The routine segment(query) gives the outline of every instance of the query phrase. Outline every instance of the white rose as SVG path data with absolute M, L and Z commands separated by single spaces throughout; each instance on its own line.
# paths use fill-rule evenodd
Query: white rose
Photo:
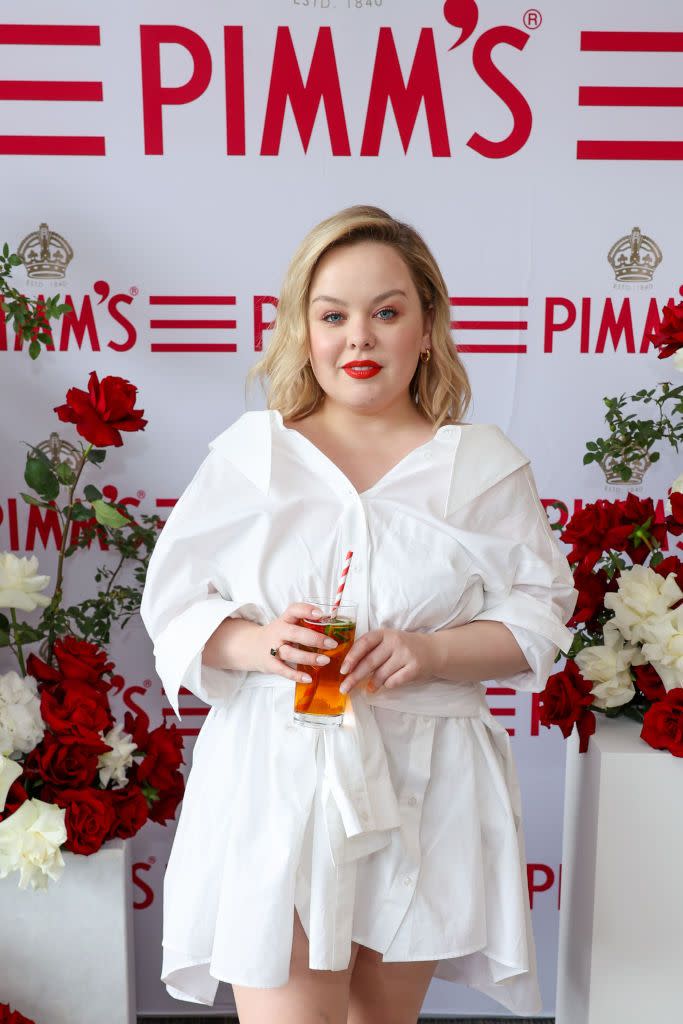
M 629 702 L 635 695 L 635 690 L 629 669 L 630 665 L 644 664 L 646 660 L 639 647 L 627 645 L 613 619 L 604 625 L 603 634 L 606 643 L 585 648 L 576 655 L 575 660 L 584 678 L 595 683 L 591 690 L 593 701 L 597 708 L 616 707 Z
M 0 814 L 4 809 L 8 792 L 12 784 L 22 773 L 22 766 L 9 758 L 0 754 Z
M 642 652 L 659 675 L 667 691 L 683 685 L 683 605 L 649 625 L 647 640 L 642 646 Z
M 623 637 L 631 643 L 641 642 L 648 638 L 648 629 L 651 623 L 656 623 L 675 604 L 683 598 L 683 592 L 676 582 L 675 574 L 671 572 L 665 577 L 646 566 L 634 565 L 629 569 L 623 570 L 618 579 L 618 591 L 606 593 L 604 600 L 605 607 L 614 611 L 614 619 L 610 621 L 615 623 Z
M 674 492 L 679 493 L 683 492 L 683 473 L 678 476 L 671 486 L 670 492 Z M 671 516 L 672 512 L 671 503 L 668 495 L 664 500 L 665 511 L 667 516 Z
M 37 555 L 20 558 L 8 552 L 1 552 L 0 557 L 0 607 L 16 608 L 28 612 L 33 611 L 37 606 L 46 607 L 52 598 L 37 592 L 48 586 L 51 576 L 37 575 L 38 561 Z
M 36 680 L 30 675 L 21 678 L 14 670 L 0 676 L 0 753 L 9 756 L 13 753 L 29 753 L 43 737 L 45 725 L 42 718 Z
M 115 788 L 120 788 L 127 783 L 126 769 L 133 763 L 132 753 L 137 749 L 135 742 L 130 742 L 132 738 L 129 733 L 121 733 L 122 726 L 118 724 L 105 734 L 101 734 L 105 743 L 112 747 L 112 750 L 100 754 L 98 760 L 99 776 L 102 787 L 106 787 L 109 781 L 113 778 L 116 784 Z
M 0 823 L 0 878 L 5 878 L 11 871 L 20 870 L 19 888 L 26 889 L 29 885 L 35 889 L 47 888 L 48 877 L 57 881 L 64 867 L 64 861 L 59 847 L 66 841 L 65 810 L 49 803 L 34 798 L 24 802 L 13 814 Z

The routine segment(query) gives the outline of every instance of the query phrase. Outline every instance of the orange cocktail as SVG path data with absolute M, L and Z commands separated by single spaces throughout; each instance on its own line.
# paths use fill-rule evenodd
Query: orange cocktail
M 348 695 L 339 691 L 339 686 L 345 677 L 339 671 L 346 655 L 354 642 L 356 626 L 355 606 L 340 605 L 335 616 L 331 616 L 331 606 L 314 600 L 309 602 L 321 608 L 324 614 L 320 619 L 299 618 L 296 624 L 337 639 L 338 647 L 323 651 L 331 660 L 323 666 L 305 663 L 297 663 L 297 669 L 312 676 L 312 682 L 297 682 L 295 687 L 294 706 L 294 720 L 309 725 L 337 725 L 341 723 Z M 322 649 L 295 643 L 295 647 L 318 654 L 323 653 Z

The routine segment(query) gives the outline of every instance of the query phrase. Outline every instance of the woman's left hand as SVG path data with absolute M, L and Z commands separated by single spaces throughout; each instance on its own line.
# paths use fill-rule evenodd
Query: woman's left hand
M 347 675 L 340 687 L 341 692 L 347 692 L 359 683 L 372 677 L 372 683 L 367 686 L 372 693 L 381 687 L 393 688 L 430 678 L 434 674 L 432 638 L 427 634 L 383 628 L 369 631 L 355 642 L 343 662 L 342 671 L 347 670 Z

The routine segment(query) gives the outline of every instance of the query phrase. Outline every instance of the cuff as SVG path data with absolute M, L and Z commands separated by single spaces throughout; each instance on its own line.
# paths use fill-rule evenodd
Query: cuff
M 506 686 L 525 692 L 541 692 L 545 687 L 549 677 L 553 672 L 555 661 L 559 648 L 553 641 L 530 630 L 505 622 L 504 624 L 513 635 L 529 664 L 530 668 L 501 681 Z
M 265 625 L 265 615 L 261 607 L 252 603 L 240 603 L 224 599 L 217 592 L 192 605 L 172 620 L 158 637 L 154 647 L 156 670 L 176 717 L 181 718 L 179 707 L 179 692 L 183 686 L 206 703 L 212 705 L 225 703 L 235 695 L 247 676 L 247 670 L 226 670 L 203 665 L 201 659 L 207 641 L 221 622 L 227 617 L 241 617 Z

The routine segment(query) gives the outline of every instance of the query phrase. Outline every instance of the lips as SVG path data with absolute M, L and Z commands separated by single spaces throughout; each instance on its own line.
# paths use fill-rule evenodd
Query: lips
M 373 362 L 363 362 L 361 363 L 354 363 L 346 364 L 343 368 L 348 375 L 357 379 L 363 379 L 375 376 L 381 370 L 381 366 Z

